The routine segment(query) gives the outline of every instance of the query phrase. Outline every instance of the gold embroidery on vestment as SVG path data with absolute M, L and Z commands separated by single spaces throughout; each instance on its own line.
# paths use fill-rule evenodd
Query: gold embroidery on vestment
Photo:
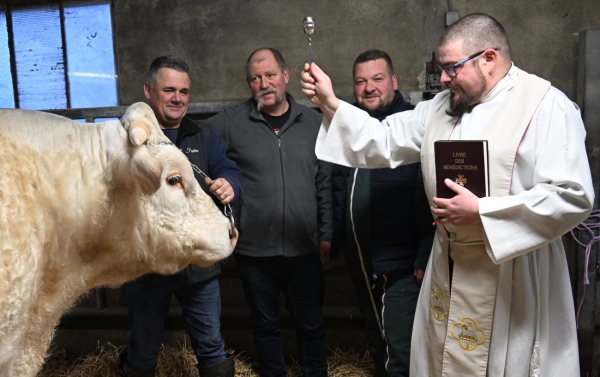
M 439 288 L 435 287 L 432 292 L 430 298 L 430 307 L 432 311 L 434 318 L 438 321 L 443 321 L 448 314 L 448 304 L 441 291 Z
M 478 346 L 485 342 L 486 336 L 482 329 L 479 328 L 474 320 L 470 318 L 462 318 L 460 322 L 453 324 L 451 330 L 452 336 L 457 340 L 462 348 L 467 351 L 472 351 Z

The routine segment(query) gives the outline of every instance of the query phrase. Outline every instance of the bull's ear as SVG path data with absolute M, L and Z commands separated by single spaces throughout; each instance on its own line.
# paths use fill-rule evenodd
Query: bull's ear
M 145 195 L 149 195 L 154 193 L 160 188 L 163 168 L 163 165 L 160 160 L 151 156 L 146 147 L 134 147 L 130 146 L 129 153 L 121 153 L 113 167 L 113 172 L 117 178 L 114 178 L 118 181 L 126 182 L 125 185 L 138 185 Z
M 140 146 L 148 140 L 150 135 L 150 131 L 147 125 L 143 121 L 139 120 L 133 120 L 130 125 L 129 132 L 129 138 L 131 142 L 134 146 Z
M 132 175 L 140 185 L 144 194 L 148 195 L 152 194 L 160 188 L 162 171 L 163 168 L 159 161 L 149 156 L 145 153 L 136 153 L 133 159 L 133 163 L 131 173 Z

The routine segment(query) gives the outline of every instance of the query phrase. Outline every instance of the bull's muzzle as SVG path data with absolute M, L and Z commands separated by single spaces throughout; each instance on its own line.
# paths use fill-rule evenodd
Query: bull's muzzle
M 232 225 L 230 225 L 229 234 L 231 246 L 232 246 L 234 249 L 237 242 L 239 235 L 239 233 L 237 229 Z

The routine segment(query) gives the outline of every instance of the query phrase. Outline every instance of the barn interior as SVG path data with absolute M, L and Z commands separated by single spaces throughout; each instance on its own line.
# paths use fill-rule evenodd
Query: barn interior
M 312 58 L 331 78 L 337 92 L 344 100 L 353 101 L 352 63 L 359 53 L 374 48 L 384 50 L 391 56 L 401 92 L 413 103 L 429 98 L 441 89 L 433 61 L 438 39 L 443 29 L 461 16 L 477 12 L 490 14 L 504 25 L 508 33 L 514 63 L 524 70 L 549 80 L 580 107 L 587 131 L 587 149 L 597 198 L 600 167 L 600 2 L 596 0 L 508 0 L 495 2 L 480 0 L 344 0 L 321 1 L 311 0 L 260 0 L 252 2 L 237 0 L 162 0 L 50 1 L 8 0 L 0 4 L 3 22 L 0 33 L 7 43 L 0 64 L 2 95 L 0 106 L 46 110 L 72 118 L 93 121 L 121 116 L 127 105 L 145 100 L 142 88 L 148 66 L 157 55 L 174 54 L 186 60 L 191 67 L 192 95 L 190 111 L 194 118 L 204 119 L 250 96 L 243 69 L 250 53 L 260 47 L 272 47 L 280 51 L 286 60 L 291 76 L 288 91 L 301 102 L 306 103 L 300 90 L 300 72 L 309 55 L 307 35 L 303 31 L 302 19 L 310 15 L 315 21 L 315 31 L 312 37 Z M 75 354 L 87 354 L 106 342 L 123 346 L 128 340 L 127 309 L 121 288 L 96 288 L 60 321 L 53 346 Z M 578 333 L 582 375 L 597 376 L 600 370 L 600 296 L 597 280 L 598 271 L 597 246 L 593 245 L 586 265 L 585 247 L 578 244 L 570 233 L 564 236 L 576 308 L 581 306 Z M 368 349 L 362 321 L 344 261 L 340 258 L 333 269 L 326 273 L 325 320 L 328 347 L 363 353 Z M 234 262 L 225 261 L 220 279 L 223 305 L 222 331 L 226 346 L 253 356 L 249 314 Z M 58 28 L 59 52 L 49 57 L 43 52 L 33 60 L 25 60 L 27 49 L 44 44 L 39 40 L 47 31 L 30 29 L 28 34 L 19 34 L 19 26 L 31 11 L 36 11 L 39 17 L 50 17 Z M 105 23 L 75 26 L 79 32 L 70 37 L 80 45 L 69 50 L 69 39 L 64 35 L 71 8 L 100 7 Z M 165 344 L 174 346 L 187 341 L 180 308 L 174 298 L 166 327 Z M 111 89 L 92 94 L 98 103 L 82 102 L 88 83 L 81 92 L 75 92 L 77 78 L 86 77 L 86 73 L 101 79 Z M 85 60 L 76 71 L 69 54 L 92 56 L 94 60 L 110 56 L 100 72 L 86 72 Z M 294 331 L 283 307 L 282 333 L 286 354 L 295 357 Z M 32 89 L 41 87 L 43 81 L 57 83 L 42 96 L 46 102 L 37 102 L 28 97 Z M 586 244 L 593 240 L 595 233 L 575 230 L 575 237 Z M 589 285 L 582 283 L 585 269 L 589 272 Z M 19 47 L 18 38 L 32 42 Z

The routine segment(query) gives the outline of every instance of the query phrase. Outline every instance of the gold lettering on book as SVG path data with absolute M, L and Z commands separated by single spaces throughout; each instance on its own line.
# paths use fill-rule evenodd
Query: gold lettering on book
M 448 302 L 443 296 L 442 292 L 439 288 L 435 287 L 432 292 L 430 298 L 430 307 L 432 311 L 433 317 L 438 321 L 443 321 L 448 314 Z
M 451 332 L 453 337 L 457 340 L 462 348 L 467 351 L 472 351 L 478 346 L 483 344 L 486 340 L 486 336 L 482 329 L 478 327 L 476 323 L 473 319 L 469 318 L 462 318 L 460 322 L 455 323 L 451 328 Z
M 443 169 L 446 170 L 478 170 L 478 166 L 476 165 L 443 165 Z

